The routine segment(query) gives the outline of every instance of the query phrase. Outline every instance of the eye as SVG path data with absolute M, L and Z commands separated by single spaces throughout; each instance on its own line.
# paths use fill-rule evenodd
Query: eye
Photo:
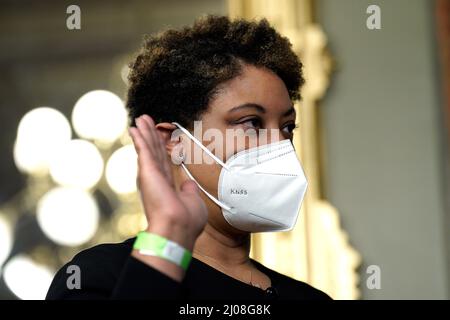
M 290 123 L 286 125 L 282 128 L 282 131 L 289 135 L 292 135 L 294 130 L 300 127 L 299 126 L 299 125 L 294 123 Z
M 256 118 L 248 118 L 237 123 L 243 125 L 247 128 L 251 128 L 256 130 L 262 128 L 262 123 L 261 119 L 254 117 Z

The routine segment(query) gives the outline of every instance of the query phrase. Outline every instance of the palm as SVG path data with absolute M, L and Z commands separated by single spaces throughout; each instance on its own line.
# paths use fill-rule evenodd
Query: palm
M 140 188 L 142 201 L 149 225 L 165 219 L 169 222 L 175 222 L 189 227 L 197 235 L 202 231 L 207 219 L 207 211 L 206 206 L 199 194 L 194 182 L 192 180 L 186 181 L 181 185 L 180 190 L 176 189 L 172 174 L 170 162 L 166 152 L 162 138 L 154 126 L 153 120 L 148 116 L 144 116 L 137 120 L 138 128 L 131 128 L 130 131 L 138 156 L 138 164 L 139 170 L 138 181 Z

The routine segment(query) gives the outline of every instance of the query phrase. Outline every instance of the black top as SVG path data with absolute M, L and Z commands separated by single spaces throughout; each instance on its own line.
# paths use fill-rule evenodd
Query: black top
M 48 291 L 46 299 L 155 299 L 216 300 L 225 299 L 240 300 L 244 299 L 255 300 L 269 300 L 273 299 L 286 300 L 298 299 L 317 300 L 327 300 L 331 299 L 328 295 L 303 282 L 298 281 L 269 269 L 252 259 L 256 267 L 271 279 L 271 287 L 265 290 L 258 288 L 235 279 L 213 268 L 197 259 L 193 258 L 184 278 L 183 282 L 179 283 L 166 275 L 136 259 L 130 255 L 135 238 L 116 244 L 102 244 L 80 252 L 68 263 L 58 271 Z M 79 266 L 81 282 L 81 288 L 69 289 L 67 283 L 72 283 L 74 272 L 70 265 Z

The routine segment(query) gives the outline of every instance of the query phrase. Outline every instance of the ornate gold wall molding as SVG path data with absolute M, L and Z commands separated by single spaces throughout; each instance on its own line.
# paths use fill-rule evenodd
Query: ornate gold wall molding
M 323 175 L 320 156 L 321 145 L 318 120 L 318 102 L 324 95 L 328 87 L 332 64 L 332 59 L 326 47 L 327 39 L 322 29 L 314 20 L 313 0 L 227 0 L 230 18 L 242 17 L 248 19 L 267 18 L 277 30 L 290 39 L 294 50 L 300 57 L 304 66 L 305 85 L 302 90 L 302 101 L 295 105 L 300 121 L 300 129 L 294 137 L 294 143 L 302 161 L 309 183 L 309 187 L 297 225 L 293 231 L 285 233 L 267 233 L 253 235 L 252 256 L 273 269 L 297 279 L 304 281 L 326 292 L 335 299 L 355 299 L 359 297 L 357 269 L 361 259 L 359 254 L 350 246 L 347 233 L 340 226 L 339 213 L 330 203 L 323 199 L 321 182 Z

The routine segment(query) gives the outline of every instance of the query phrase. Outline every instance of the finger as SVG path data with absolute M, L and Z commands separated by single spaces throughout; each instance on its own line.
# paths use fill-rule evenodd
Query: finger
M 139 129 L 135 128 L 130 128 L 130 132 L 138 157 L 137 155 L 138 168 L 137 183 L 139 190 L 142 190 L 142 185 L 143 181 L 145 175 L 155 170 L 159 170 L 155 165 L 156 161 L 154 157 L 150 152 L 150 150 Z
M 151 156 L 152 160 L 152 165 L 158 165 L 160 161 L 159 160 L 156 152 L 155 151 L 155 147 L 154 145 L 155 143 L 151 138 L 148 131 L 145 128 L 146 125 L 144 119 L 139 119 L 141 120 L 136 121 L 138 128 L 134 131 L 134 135 L 136 139 L 137 142 L 141 142 L 142 143 L 138 146 L 147 153 Z
M 148 131 L 149 136 L 151 139 L 155 148 L 158 146 L 157 139 L 158 141 L 158 138 L 156 134 L 156 130 L 155 125 L 153 119 L 149 116 L 145 114 L 141 117 L 143 123 L 143 127 Z
M 158 170 L 162 171 L 170 185 L 173 187 L 175 186 L 173 179 L 172 171 L 169 164 L 167 162 L 167 158 L 162 153 L 164 148 L 163 145 L 162 138 L 158 132 L 155 127 L 154 134 L 155 132 L 157 140 L 153 141 L 150 136 L 150 129 L 144 118 L 139 121 L 140 130 L 139 128 L 138 133 L 134 133 L 134 136 L 136 136 L 136 142 L 139 142 L 139 138 L 142 138 L 147 145 L 150 144 L 152 145 L 147 147 L 153 157 L 153 166 L 158 166 Z M 146 132 L 147 140 L 143 139 L 144 136 L 143 132 Z M 146 164 L 141 164 L 142 168 Z M 150 142 L 147 142 L 149 138 L 150 138 Z
M 154 145 L 156 155 L 157 154 L 158 158 L 161 162 L 164 161 L 164 157 L 165 149 L 161 141 L 160 136 L 153 120 L 151 117 L 147 115 L 143 115 L 143 117 L 142 117 L 146 124 L 149 130 L 155 144 Z
M 141 135 L 148 146 L 148 149 L 149 147 L 151 153 L 156 156 L 155 146 L 155 142 L 153 136 L 150 131 L 151 131 L 149 126 L 148 126 L 146 121 L 143 119 L 143 115 L 136 120 L 137 129 L 138 128 L 139 130 Z
M 151 167 L 149 166 L 154 166 L 155 162 L 154 156 L 151 153 L 147 144 L 142 136 L 141 132 L 136 128 L 130 128 L 129 131 L 138 156 L 138 160 L 139 168 L 143 170 L 146 170 L 143 168 Z
M 141 132 L 136 128 L 130 128 L 129 130 L 138 155 L 138 174 L 137 181 L 141 191 L 144 188 L 148 190 L 152 190 L 151 193 L 156 197 L 160 199 L 171 196 L 169 194 L 175 190 L 173 179 L 168 179 L 168 177 L 162 169 L 162 166 L 157 161 L 152 154 L 150 154 L 147 144 L 144 139 Z M 143 187 L 142 183 L 146 184 Z
M 164 140 L 163 135 L 159 132 L 157 132 L 159 139 L 161 148 L 163 151 L 164 152 L 162 161 L 163 167 L 166 173 L 169 178 L 169 180 L 173 182 L 172 171 L 169 159 L 169 157 L 166 152 L 164 144 Z

